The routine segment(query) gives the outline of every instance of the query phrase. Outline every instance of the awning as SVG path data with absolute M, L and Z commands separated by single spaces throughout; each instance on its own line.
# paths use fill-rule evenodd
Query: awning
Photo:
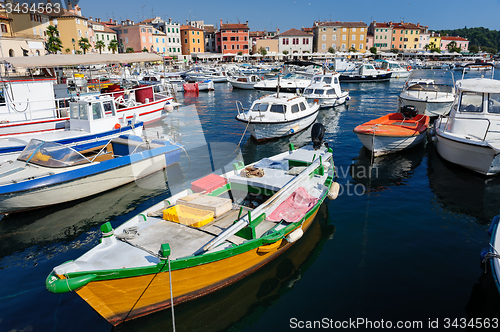
M 29 68 L 38 67 L 57 67 L 61 66 L 101 64 L 129 63 L 162 61 L 162 57 L 152 53 L 140 52 L 142 53 L 103 54 L 87 54 L 83 55 L 71 54 L 59 54 L 34 57 L 8 57 L 0 58 L 1 63 L 9 63 L 15 67 Z

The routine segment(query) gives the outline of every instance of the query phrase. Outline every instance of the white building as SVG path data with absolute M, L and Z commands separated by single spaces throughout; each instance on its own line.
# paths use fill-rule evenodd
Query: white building
M 91 43 L 93 52 L 99 52 L 99 50 L 95 48 L 95 43 L 100 40 L 104 42 L 105 46 L 101 51 L 103 53 L 112 53 L 112 51 L 108 49 L 109 43 L 113 40 L 117 40 L 117 33 L 113 30 L 111 28 L 107 27 L 102 23 L 100 18 L 96 18 L 94 22 L 90 16 L 88 23 L 90 29 L 90 33 L 89 42 Z
M 285 51 L 290 55 L 296 53 L 301 54 L 306 53 L 313 54 L 313 35 L 298 29 L 291 29 L 278 35 L 279 43 L 278 47 L 279 49 L 279 53 L 284 53 Z
M 180 23 L 174 23 L 170 17 L 167 23 L 159 17 L 155 17 L 154 19 L 145 20 L 144 23 L 151 25 L 158 30 L 165 33 L 165 45 L 166 50 L 165 54 L 174 57 L 178 57 L 182 55 L 182 51 L 180 31 Z

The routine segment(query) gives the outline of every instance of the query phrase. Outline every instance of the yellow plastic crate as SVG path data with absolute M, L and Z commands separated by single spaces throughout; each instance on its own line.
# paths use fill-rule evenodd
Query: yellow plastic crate
M 214 213 L 211 211 L 203 210 L 185 206 L 181 205 L 177 205 L 164 210 L 163 211 L 163 219 L 176 222 L 194 227 L 200 227 L 205 225 L 210 222 L 214 220 Z

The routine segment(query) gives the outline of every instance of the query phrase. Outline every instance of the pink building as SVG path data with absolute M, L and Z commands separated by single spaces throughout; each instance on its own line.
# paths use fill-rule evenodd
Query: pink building
M 140 23 L 138 24 L 134 24 L 134 21 L 127 20 L 126 22 L 122 20 L 122 24 L 112 28 L 118 33 L 118 38 L 119 48 L 120 52 L 125 52 L 128 48 L 132 48 L 136 52 L 140 52 L 145 49 L 149 52 L 154 51 L 153 34 L 153 27 L 149 25 Z
M 463 51 L 464 51 L 468 50 L 469 42 L 467 39 L 461 37 L 447 36 L 442 36 L 441 39 L 440 50 L 443 51 L 447 51 L 447 45 L 452 42 L 454 41 L 455 42 L 457 47 L 458 47 Z

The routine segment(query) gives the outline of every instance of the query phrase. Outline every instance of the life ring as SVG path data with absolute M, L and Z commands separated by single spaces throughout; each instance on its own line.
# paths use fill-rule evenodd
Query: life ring
M 121 127 L 122 126 L 118 123 L 117 122 L 114 126 L 114 129 L 120 129 Z
M 410 66 L 411 65 L 407 66 L 407 71 L 409 71 L 413 68 Z

